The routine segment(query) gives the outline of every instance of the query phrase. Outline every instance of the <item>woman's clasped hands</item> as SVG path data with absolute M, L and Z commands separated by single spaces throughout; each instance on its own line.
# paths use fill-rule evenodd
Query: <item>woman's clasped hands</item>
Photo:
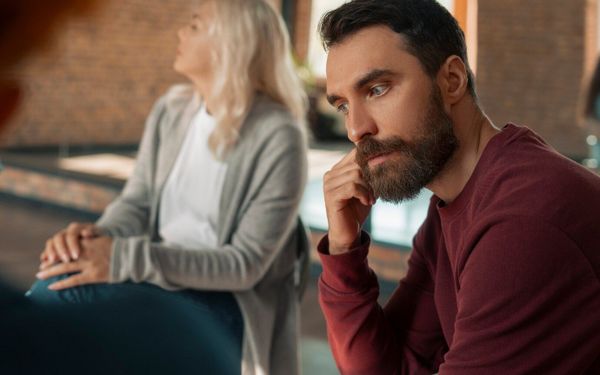
M 69 277 L 53 283 L 48 288 L 54 290 L 60 290 L 86 284 L 104 283 L 109 281 L 110 260 L 113 241 L 111 237 L 101 235 L 99 228 L 91 223 L 72 223 L 65 229 L 60 231 L 47 241 L 45 248 L 40 257 L 40 270 L 35 276 L 43 280 L 60 275 L 69 274 Z

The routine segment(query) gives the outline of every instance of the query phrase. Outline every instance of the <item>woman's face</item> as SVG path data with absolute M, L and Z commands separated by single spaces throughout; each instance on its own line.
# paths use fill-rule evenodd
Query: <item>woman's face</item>
M 211 73 L 212 65 L 211 61 L 212 39 L 210 30 L 212 26 L 215 12 L 213 1 L 207 1 L 195 9 L 189 24 L 179 29 L 178 34 L 179 43 L 173 69 L 193 80 L 199 80 L 206 79 Z

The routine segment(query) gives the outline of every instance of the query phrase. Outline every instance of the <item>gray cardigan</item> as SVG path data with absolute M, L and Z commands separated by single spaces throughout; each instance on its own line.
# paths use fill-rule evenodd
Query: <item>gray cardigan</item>
M 307 169 L 305 133 L 282 106 L 259 94 L 242 128 L 239 141 L 225 160 L 228 166 L 220 204 L 217 248 L 187 249 L 163 246 L 158 233 L 157 222 L 161 191 L 178 154 L 188 126 L 200 103 L 191 86 L 179 84 L 158 100 L 147 120 L 135 167 L 120 196 L 109 205 L 97 223 L 107 235 L 114 237 L 110 269 L 110 282 L 148 282 L 169 290 L 185 288 L 233 292 L 242 312 L 244 323 L 242 374 L 298 374 L 299 298 L 299 254 L 307 261 L 308 243 L 307 234 L 298 216 L 298 209 L 306 181 Z

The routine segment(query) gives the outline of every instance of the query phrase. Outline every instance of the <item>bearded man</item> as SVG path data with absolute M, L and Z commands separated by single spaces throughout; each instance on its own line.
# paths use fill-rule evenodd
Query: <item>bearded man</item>
M 325 175 L 324 188 L 329 230 L 318 246 L 324 269 L 319 281 L 320 303 L 326 317 L 330 346 L 342 374 L 576 374 L 599 374 L 600 370 L 600 177 L 557 153 L 530 129 L 512 124 L 497 128 L 479 106 L 472 73 L 468 64 L 464 36 L 455 19 L 434 0 L 354 0 L 325 15 L 319 29 L 328 54 L 327 69 L 327 100 L 344 115 L 349 138 L 357 146 Z M 371 237 L 360 229 L 377 198 L 398 203 L 415 196 L 425 187 L 433 192 L 427 217 L 414 238 L 408 271 L 385 306 L 378 305 L 378 281 L 367 260 Z

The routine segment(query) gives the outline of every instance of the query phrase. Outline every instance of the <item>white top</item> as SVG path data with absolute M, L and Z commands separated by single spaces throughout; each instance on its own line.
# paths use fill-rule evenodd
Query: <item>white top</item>
M 227 165 L 215 159 L 210 150 L 208 144 L 209 137 L 216 124 L 214 118 L 206 112 L 206 108 L 204 104 L 193 118 L 178 156 L 162 191 L 159 214 L 159 233 L 165 243 L 189 249 L 196 249 L 217 246 L 217 227 L 219 211 L 219 204 L 226 172 Z

